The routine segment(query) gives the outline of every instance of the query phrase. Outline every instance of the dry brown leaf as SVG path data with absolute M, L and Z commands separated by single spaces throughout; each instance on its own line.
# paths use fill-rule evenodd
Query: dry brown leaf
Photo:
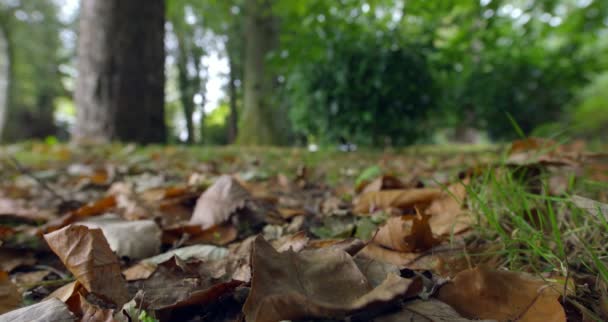
M 379 191 L 384 190 L 394 190 L 403 189 L 407 186 L 396 177 L 391 175 L 383 175 L 370 182 L 364 182 L 356 188 L 356 193 L 363 193 Z
M 466 270 L 456 275 L 453 281 L 445 285 L 439 290 L 437 298 L 451 306 L 463 316 L 474 319 L 493 319 L 501 321 L 543 322 L 566 322 L 565 311 L 559 301 L 560 294 L 545 282 L 523 273 L 490 270 L 482 267 Z
M 17 286 L 12 283 L 6 271 L 0 271 L 0 314 L 8 312 L 18 308 L 22 301 L 21 295 L 18 290 Z
M 104 214 L 116 206 L 117 202 L 115 196 L 108 196 L 86 205 L 56 219 L 50 221 L 43 226 L 40 231 L 43 233 L 49 233 L 55 231 L 80 220 L 90 217 Z
M 86 227 L 77 225 L 71 225 L 60 230 L 44 235 L 49 246 L 59 257 L 64 264 L 88 291 L 111 301 L 120 307 L 129 300 L 124 280 L 121 275 L 118 259 L 112 251 L 100 229 L 90 229 Z
M 391 250 L 371 243 L 366 246 L 361 251 L 357 256 L 360 256 L 382 262 L 387 263 L 393 264 L 400 267 L 405 267 L 409 264 L 413 262 L 420 255 L 413 253 L 407 253 Z
M 415 205 L 423 208 L 431 202 L 441 196 L 441 190 L 432 188 L 423 188 L 419 189 L 391 190 L 385 190 L 365 193 L 363 194 L 355 200 L 354 212 L 362 214 L 370 213 L 378 209 L 387 209 L 391 208 L 406 209 L 413 209 Z
M 462 204 L 467 196 L 466 186 L 469 182 L 468 178 L 461 183 L 456 183 L 449 186 L 447 192 L 443 192 L 441 197 L 434 200 L 426 211 L 426 213 L 431 215 L 429 222 L 430 227 L 434 234 L 438 236 L 456 234 L 469 229 L 472 223 L 472 216 L 462 209 Z
M 461 317 L 454 309 L 447 304 L 437 300 L 430 299 L 426 301 L 418 300 L 406 303 L 400 311 L 375 318 L 373 322 L 400 322 L 404 321 L 415 322 L 484 322 L 489 322 L 493 320 L 473 320 Z
M 440 240 L 434 238 L 429 223 L 429 215 L 408 215 L 389 218 L 383 226 L 378 231 L 374 237 L 373 242 L 390 249 L 403 252 L 425 251 L 439 244 Z
M 80 321 L 87 322 L 113 322 L 118 321 L 114 317 L 114 313 L 115 313 L 113 309 L 104 309 L 87 301 L 85 297 L 78 293 L 77 301 L 78 305 L 78 312 L 74 312 L 80 317 Z
M 273 247 L 279 252 L 283 252 L 291 249 L 293 252 L 298 252 L 304 248 L 308 243 L 310 239 L 307 236 L 305 232 L 302 231 L 295 234 L 289 235 L 284 236 L 272 242 Z
M 193 245 L 172 250 L 156 256 L 149 258 L 143 260 L 122 272 L 127 281 L 146 279 L 152 275 L 155 272 L 158 265 L 169 260 L 173 257 L 175 257 L 185 261 L 193 259 L 209 262 L 221 260 L 225 258 L 228 254 L 228 250 L 224 248 L 210 245 Z
M 332 248 L 304 251 L 298 254 L 291 251 L 280 253 L 261 237 L 257 237 L 255 241 L 252 257 L 253 278 L 251 290 L 243 308 L 247 322 L 265 322 L 320 317 L 342 317 L 371 306 L 386 304 L 397 298 L 404 298 L 418 294 L 422 286 L 420 279 L 408 280 L 390 273 L 382 284 L 374 289 L 359 269 L 350 255 L 343 251 Z
M 49 299 L 36 304 L 12 311 L 3 315 L 0 315 L 0 322 L 50 321 L 57 322 L 67 322 L 76 321 L 75 317 L 64 303 L 56 299 Z
M 158 265 L 157 269 L 148 279 L 135 282 L 132 287 L 144 290 L 145 296 L 143 299 L 145 307 L 154 310 L 167 310 L 194 305 L 203 305 L 216 300 L 221 296 L 231 291 L 243 282 L 216 280 L 212 278 L 206 269 L 204 263 L 195 260 L 186 262 L 176 257 L 172 258 Z
M 226 245 L 235 240 L 238 236 L 238 230 L 231 224 L 222 224 L 224 225 L 214 226 L 203 230 L 200 225 L 181 225 L 164 229 L 162 239 L 164 244 L 172 244 L 178 242 L 188 245 L 195 244 L 201 244 Z
M 198 200 L 193 214 L 189 224 L 198 225 L 205 229 L 225 223 L 236 210 L 244 207 L 246 202 L 251 198 L 250 194 L 237 180 L 230 176 L 226 175 L 220 177 L 217 181 L 202 194 Z

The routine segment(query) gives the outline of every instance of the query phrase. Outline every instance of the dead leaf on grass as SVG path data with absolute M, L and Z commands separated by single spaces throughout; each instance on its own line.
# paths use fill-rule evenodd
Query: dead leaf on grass
M 473 217 L 464 210 L 462 205 L 467 195 L 466 186 L 469 182 L 468 178 L 461 182 L 450 185 L 442 194 L 440 197 L 432 201 L 426 213 L 430 215 L 429 224 L 434 234 L 438 236 L 456 234 L 469 229 L 472 223 Z
M 441 190 L 432 188 L 423 188 L 419 189 L 391 190 L 386 190 L 364 193 L 356 199 L 354 206 L 354 213 L 366 214 L 378 209 L 385 209 L 396 208 L 404 210 L 408 209 L 412 209 L 416 206 L 422 206 L 419 208 L 426 208 L 422 205 L 427 205 L 434 200 L 441 196 Z
M 144 290 L 145 294 L 144 300 L 144 307 L 154 310 L 168 310 L 193 305 L 201 305 L 209 303 L 218 299 L 218 297 L 231 291 L 242 282 L 219 280 L 213 279 L 205 268 L 204 263 L 196 260 L 192 261 L 183 261 L 176 257 L 173 257 L 168 260 L 159 264 L 156 270 L 148 279 L 135 282 L 129 287 Z
M 439 244 L 440 240 L 436 239 L 433 235 L 429 223 L 430 216 L 426 215 L 409 215 L 389 218 L 383 226 L 378 231 L 373 239 L 373 242 L 387 248 L 402 252 L 417 252 L 427 250 Z
M 238 230 L 231 224 L 222 224 L 224 225 L 214 226 L 203 230 L 200 225 L 180 225 L 163 229 L 163 235 L 162 239 L 164 244 L 173 244 L 177 242 L 182 242 L 187 245 L 198 244 L 226 245 L 235 240 L 238 236 Z
M 244 207 L 246 202 L 251 198 L 250 194 L 237 180 L 230 176 L 226 175 L 220 177 L 217 181 L 202 194 L 198 200 L 193 214 L 189 224 L 195 224 L 199 225 L 204 229 L 225 223 L 236 210 Z
M 225 248 L 209 245 L 194 245 L 192 246 L 178 248 L 156 256 L 142 260 L 137 264 L 123 271 L 123 274 L 127 281 L 146 279 L 154 273 L 158 265 L 169 260 L 170 259 L 175 256 L 184 261 L 195 259 L 203 261 L 215 261 L 223 259 L 228 255 L 228 250 Z
M 331 248 L 306 251 L 295 253 L 291 251 L 280 253 L 261 237 L 257 237 L 255 241 L 252 257 L 252 266 L 253 274 L 251 291 L 243 308 L 247 321 L 265 322 L 320 317 L 342 317 L 371 306 L 386 304 L 398 298 L 405 298 L 417 295 L 422 286 L 419 279 L 412 280 L 404 279 L 390 273 L 382 284 L 374 288 L 359 269 L 350 255 L 343 251 Z
M 16 285 L 12 283 L 6 271 L 0 271 L 0 314 L 2 314 L 13 310 L 19 307 L 22 301 L 21 293 L 20 294 Z
M 566 322 L 565 311 L 559 301 L 560 293 L 543 281 L 532 277 L 524 273 L 491 270 L 481 267 L 477 268 L 466 270 L 456 275 L 453 281 L 442 286 L 438 293 L 437 298 L 451 306 L 463 316 L 472 319 L 493 319 L 501 321 L 543 322 Z
M 90 229 L 84 226 L 76 225 L 71 225 L 60 230 L 44 235 L 49 246 L 76 278 L 88 291 L 111 301 L 119 307 L 129 300 L 124 280 L 121 275 L 118 259 L 112 251 L 100 229 Z

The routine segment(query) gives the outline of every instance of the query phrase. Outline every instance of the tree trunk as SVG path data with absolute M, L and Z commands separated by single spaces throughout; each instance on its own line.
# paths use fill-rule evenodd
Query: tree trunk
M 228 142 L 233 144 L 236 140 L 238 131 L 238 109 L 237 104 L 238 96 L 236 84 L 237 78 L 237 73 L 235 59 L 233 52 L 232 54 L 230 48 L 228 48 L 229 74 L 229 82 L 228 86 L 229 94 L 229 101 L 230 113 L 228 123 Z
M 106 142 L 112 140 L 118 140 L 142 143 L 162 142 L 166 141 L 166 129 L 164 117 L 164 87 L 165 83 L 164 66 L 164 40 L 165 4 L 163 0 L 82 0 L 80 16 L 78 56 L 78 74 L 75 92 L 75 101 L 77 108 L 77 119 L 75 139 L 81 142 Z
M 187 143 L 192 144 L 195 142 L 193 115 L 194 111 L 194 105 L 192 89 L 190 77 L 188 75 L 188 50 L 183 36 L 176 32 L 176 36 L 178 43 L 177 65 L 178 67 L 178 78 L 180 93 L 180 101 L 183 108 L 185 120 L 186 120 L 187 138 Z
M 244 79 L 244 103 L 243 112 L 241 117 L 237 142 L 244 145 L 271 145 L 277 143 L 280 139 L 277 134 L 273 116 L 275 108 L 273 100 L 274 79 L 267 67 L 266 60 L 267 54 L 276 47 L 278 41 L 277 20 L 272 14 L 272 0 L 246 0 L 245 56 Z
M 8 32 L 4 24 L 0 23 L 0 137 L 1 139 L 8 112 L 9 100 L 10 94 L 11 72 L 12 66 L 11 68 L 12 61 L 9 37 Z

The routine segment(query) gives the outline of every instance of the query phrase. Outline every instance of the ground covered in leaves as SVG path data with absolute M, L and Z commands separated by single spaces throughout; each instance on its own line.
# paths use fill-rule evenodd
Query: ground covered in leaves
M 79 147 L 33 143 L 2 147 L 0 202 L 0 321 L 354 321 L 583 321 L 608 320 L 608 274 L 606 240 L 608 220 L 608 156 L 588 151 L 582 141 L 566 144 L 528 138 L 503 147 L 472 148 L 414 148 L 403 150 L 348 152 L 269 148 L 265 149 L 109 146 Z

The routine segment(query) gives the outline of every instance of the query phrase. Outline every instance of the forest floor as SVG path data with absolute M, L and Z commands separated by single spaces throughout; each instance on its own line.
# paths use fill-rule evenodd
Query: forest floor
M 312 152 L 297 148 L 266 148 L 158 146 L 113 145 L 92 147 L 76 147 L 60 144 L 26 143 L 0 148 L 0 312 L 0 321 L 62 320 L 113 321 L 468 321 L 481 319 L 503 321 L 606 321 L 608 312 L 608 154 L 589 152 L 583 141 L 560 144 L 548 140 L 528 139 L 501 146 L 421 146 L 395 150 L 345 152 L 330 150 Z

